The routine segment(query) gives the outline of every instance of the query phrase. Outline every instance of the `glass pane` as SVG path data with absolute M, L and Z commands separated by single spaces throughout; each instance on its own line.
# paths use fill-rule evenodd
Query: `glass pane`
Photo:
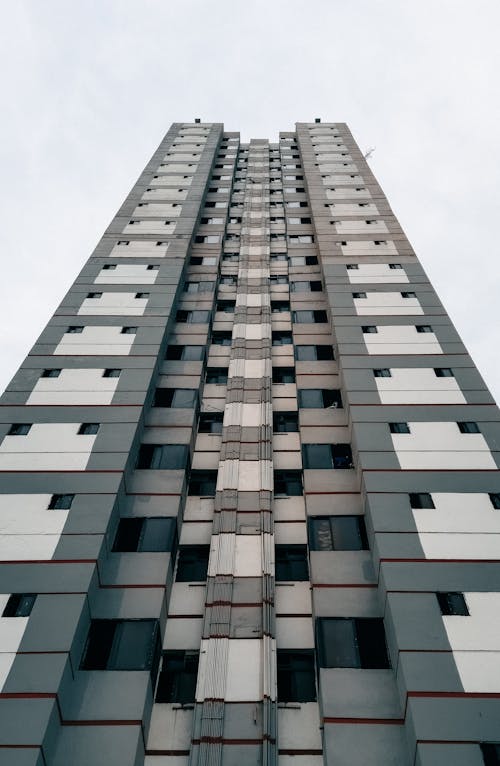
M 183 347 L 181 359 L 186 360 L 195 361 L 202 360 L 204 355 L 204 346 L 189 345 Z
M 305 389 L 299 391 L 299 406 L 303 408 L 323 408 L 323 398 L 322 391 L 318 389 Z
M 329 551 L 333 550 L 333 537 L 330 522 L 330 517 L 325 517 L 323 518 L 314 518 L 310 520 L 311 540 L 311 549 L 319 551 Z
M 331 445 L 325 444 L 308 444 L 302 446 L 303 454 L 303 462 L 304 468 L 313 469 L 327 469 L 333 467 Z
M 381 618 L 355 619 L 358 644 L 358 648 L 360 656 L 360 666 L 364 668 L 379 669 L 390 667 L 386 646 L 384 624 Z
M 143 523 L 138 548 L 139 551 L 170 551 L 172 547 L 172 542 L 176 525 L 176 520 L 172 518 L 146 518 Z
M 192 408 L 196 406 L 197 401 L 197 397 L 198 391 L 195 389 L 176 389 L 174 392 L 171 404 L 171 408 Z
M 151 667 L 154 651 L 154 640 L 156 633 L 156 620 L 126 620 L 118 623 L 108 664 L 108 669 L 127 670 L 145 670 Z
M 331 517 L 331 524 L 333 536 L 333 550 L 362 550 L 364 546 L 361 539 L 358 520 L 356 516 L 338 516 L 336 517 Z
M 157 460 L 159 464 L 151 467 L 156 467 L 160 469 L 171 470 L 184 469 L 186 468 L 188 452 L 188 447 L 184 445 L 164 445 L 158 448 L 161 452 Z M 155 451 L 155 458 L 156 456 L 156 449 Z
M 352 619 L 334 618 L 324 618 L 318 620 L 318 632 L 320 655 L 320 663 L 321 667 L 333 668 L 336 667 L 360 667 L 360 661 L 357 644 L 354 621 Z

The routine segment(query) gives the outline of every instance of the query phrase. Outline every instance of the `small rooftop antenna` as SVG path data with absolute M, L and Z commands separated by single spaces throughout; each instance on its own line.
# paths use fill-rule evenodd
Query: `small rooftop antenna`
M 364 155 L 365 160 L 369 159 L 375 151 L 376 147 L 370 147 L 372 148 L 368 149 Z

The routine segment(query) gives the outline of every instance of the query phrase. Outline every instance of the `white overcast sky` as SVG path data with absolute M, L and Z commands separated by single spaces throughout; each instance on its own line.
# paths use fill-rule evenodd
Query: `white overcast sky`
M 242 139 L 265 137 L 276 140 L 279 130 L 291 130 L 296 121 L 347 121 L 362 150 L 377 147 L 370 164 L 433 283 L 491 390 L 500 399 L 499 280 L 500 54 L 500 2 L 494 0 L 120 0 L 3 0 L 0 36 L 0 80 L 3 110 L 0 123 L 1 205 L 0 390 L 4 388 L 28 352 L 172 121 L 223 121 L 227 130 L 241 130 Z

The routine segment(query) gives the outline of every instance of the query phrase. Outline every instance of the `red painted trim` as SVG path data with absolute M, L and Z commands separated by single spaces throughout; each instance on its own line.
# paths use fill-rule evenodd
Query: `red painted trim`
M 320 749 L 283 749 L 279 748 L 277 753 L 280 755 L 303 755 L 322 756 L 324 752 Z
M 190 756 L 190 750 L 157 750 L 145 749 L 145 755 L 148 756 L 150 755 L 155 756 L 163 756 L 161 755 L 170 756 Z
M 62 726 L 142 726 L 142 720 L 118 720 L 64 720 L 60 722 Z
M 0 694 L 0 699 L 54 699 L 57 697 L 56 693 L 27 692 L 4 692 Z
M 423 691 L 407 692 L 407 697 L 418 698 L 422 697 L 439 698 L 453 698 L 466 699 L 470 698 L 485 699 L 500 699 L 500 692 L 490 692 L 492 693 L 484 692 L 475 692 L 471 693 L 467 692 L 445 692 L 429 691 L 431 692 Z
M 352 718 L 330 717 L 324 717 L 322 720 L 324 724 L 354 724 L 377 725 L 404 725 L 404 719 L 391 719 L 369 718 Z
M 309 583 L 314 588 L 369 588 L 373 589 L 378 587 L 377 583 L 368 584 L 360 583 L 340 583 L 336 584 L 330 583 Z

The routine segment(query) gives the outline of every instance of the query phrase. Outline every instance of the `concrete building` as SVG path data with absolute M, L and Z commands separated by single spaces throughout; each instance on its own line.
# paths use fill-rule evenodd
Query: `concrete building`
M 281 134 L 278 144 L 256 139 L 245 145 L 219 123 L 174 123 L 1 399 L 0 471 L 0 764 L 7 766 L 471 766 L 500 764 L 500 432 L 497 408 L 346 125 L 315 121 Z

